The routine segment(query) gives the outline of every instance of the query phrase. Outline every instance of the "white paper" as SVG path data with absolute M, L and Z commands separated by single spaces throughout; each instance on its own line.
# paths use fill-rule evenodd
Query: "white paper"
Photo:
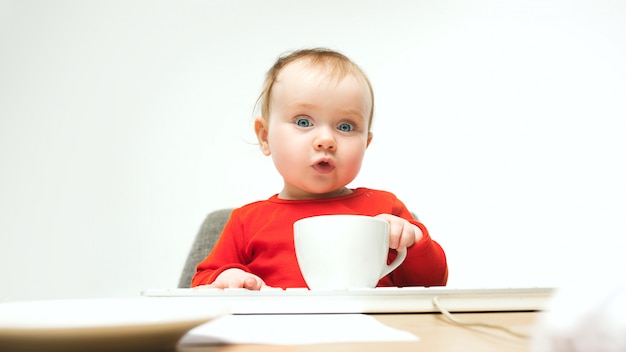
M 180 341 L 179 345 L 216 344 L 277 344 L 281 345 L 349 342 L 418 341 L 418 337 L 408 332 L 386 326 L 371 316 L 360 314 L 294 314 L 292 315 L 232 315 L 224 316 L 199 326 L 189 331 Z

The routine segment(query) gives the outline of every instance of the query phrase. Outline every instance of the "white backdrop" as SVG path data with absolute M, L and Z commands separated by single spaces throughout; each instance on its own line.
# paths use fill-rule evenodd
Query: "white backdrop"
M 194 235 L 207 212 L 266 198 L 279 191 L 282 183 L 271 162 L 258 151 L 252 131 L 253 108 L 265 72 L 280 53 L 301 47 L 324 46 L 342 51 L 363 67 L 373 82 L 377 99 L 373 142 L 366 155 L 361 175 L 351 184 L 391 190 L 417 213 L 448 254 L 451 286 L 546 286 L 615 275 L 624 263 L 621 237 L 626 234 L 623 218 L 626 195 L 624 166 L 626 101 L 626 4 L 622 1 L 466 1 L 438 0 L 194 1 L 0 1 L 0 300 L 108 296 L 134 296 L 147 287 L 175 287 Z

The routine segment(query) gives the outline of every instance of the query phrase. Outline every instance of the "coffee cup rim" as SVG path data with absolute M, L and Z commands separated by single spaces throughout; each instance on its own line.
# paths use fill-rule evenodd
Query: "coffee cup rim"
M 300 222 L 313 221 L 312 219 L 327 218 L 339 218 L 343 217 L 348 218 L 360 218 L 369 221 L 371 221 L 387 223 L 385 220 L 371 216 L 364 215 L 358 214 L 326 214 L 322 215 L 319 215 L 309 216 L 298 220 L 293 223 L 295 224 Z

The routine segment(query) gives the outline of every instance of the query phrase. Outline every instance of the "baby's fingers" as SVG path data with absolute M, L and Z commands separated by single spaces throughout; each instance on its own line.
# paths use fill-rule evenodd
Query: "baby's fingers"
M 254 277 L 247 277 L 243 282 L 243 288 L 245 288 L 251 290 L 260 290 L 263 285 L 263 281 Z
M 230 287 L 229 286 L 229 282 L 221 281 L 217 280 L 213 282 L 213 283 L 201 286 L 198 287 L 215 288 L 222 289 Z
M 393 221 L 389 221 L 389 248 L 398 250 L 397 249 L 401 244 L 401 239 L 403 232 L 403 227 L 401 223 Z

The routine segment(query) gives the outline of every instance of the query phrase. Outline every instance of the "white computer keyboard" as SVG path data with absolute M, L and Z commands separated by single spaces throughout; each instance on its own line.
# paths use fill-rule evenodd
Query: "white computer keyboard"
M 397 313 L 438 312 L 439 310 L 433 303 L 433 298 L 437 298 L 441 308 L 451 312 L 516 311 L 531 311 L 544 310 L 554 291 L 552 288 L 485 288 L 463 289 L 440 287 L 426 288 L 422 287 L 386 288 L 361 289 L 337 291 L 296 288 L 283 290 L 275 288 L 253 291 L 242 289 L 179 288 L 167 289 L 146 289 L 141 294 L 147 297 L 187 297 L 198 300 L 200 304 L 208 304 L 224 306 L 233 314 L 281 314 L 298 313 L 303 314 L 326 313 Z

